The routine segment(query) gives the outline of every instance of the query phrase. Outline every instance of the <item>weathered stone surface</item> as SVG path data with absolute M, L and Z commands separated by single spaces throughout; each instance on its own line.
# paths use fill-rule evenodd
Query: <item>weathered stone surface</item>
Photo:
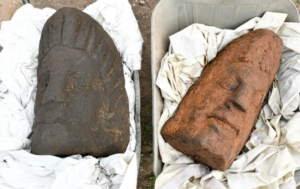
M 66 156 L 74 154 L 92 155 L 97 157 L 106 156 L 117 153 L 121 153 L 125 151 L 129 141 L 129 106 L 124 84 L 123 65 L 119 54 L 111 38 L 95 20 L 88 15 L 76 9 L 70 8 L 62 8 L 55 13 L 46 23 L 43 29 L 40 43 L 38 73 L 38 84 L 35 108 L 35 116 L 34 130 L 32 140 L 32 153 L 37 154 L 47 154 L 61 156 Z
M 252 128 L 256 122 L 264 100 L 271 85 L 279 66 L 282 52 L 283 45 L 282 41 L 276 34 L 271 31 L 265 30 L 257 30 L 246 34 L 236 40 L 220 52 L 210 64 L 206 66 L 201 76 L 189 90 L 187 94 L 182 100 L 174 117 L 169 120 L 164 126 L 162 130 L 162 134 L 165 141 L 181 152 L 202 163 L 216 169 L 224 171 L 229 167 L 244 146 L 250 135 Z

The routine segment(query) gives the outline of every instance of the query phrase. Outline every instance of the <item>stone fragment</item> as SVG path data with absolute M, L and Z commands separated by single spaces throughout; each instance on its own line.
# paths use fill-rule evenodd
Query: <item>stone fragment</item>
M 274 78 L 279 66 L 282 52 L 283 45 L 282 41 L 274 32 L 262 29 L 250 32 L 235 40 L 219 53 L 215 59 L 205 67 L 200 77 L 190 89 L 180 104 L 173 118 L 170 118 L 164 126 L 161 133 L 164 139 L 177 150 L 206 165 L 218 170 L 224 171 L 229 167 L 245 145 L 256 122 L 266 96 Z
M 124 84 L 125 84 L 122 61 L 118 52 L 111 38 L 93 18 L 79 10 L 71 8 L 62 8 L 49 18 L 43 29 L 40 44 L 38 60 L 38 82 L 35 109 L 35 116 L 34 129 L 32 139 L 32 153 L 42 155 L 48 155 L 67 156 L 75 154 L 90 155 L 97 157 L 107 156 L 112 154 L 125 152 L 129 141 L 129 106 Z

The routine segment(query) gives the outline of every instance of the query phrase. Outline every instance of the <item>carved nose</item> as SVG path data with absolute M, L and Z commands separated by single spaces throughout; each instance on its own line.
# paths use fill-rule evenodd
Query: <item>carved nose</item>
M 229 97 L 229 102 L 236 108 L 242 111 L 242 112 L 246 112 L 248 109 L 249 105 L 251 102 L 251 97 L 249 93 L 249 91 L 247 91 L 245 86 L 241 85 L 243 86 L 240 85 L 238 89 L 237 89 L 234 94 L 230 99 Z
M 44 91 L 43 100 L 43 104 L 50 102 L 59 102 L 64 103 L 69 101 L 69 96 L 66 90 L 65 82 L 63 77 L 60 76 L 63 74 L 54 74 L 50 79 L 48 83 L 48 85 L 45 92 Z

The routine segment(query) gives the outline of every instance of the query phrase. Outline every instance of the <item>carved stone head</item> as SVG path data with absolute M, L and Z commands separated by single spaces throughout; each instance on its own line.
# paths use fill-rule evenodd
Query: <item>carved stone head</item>
M 112 40 L 96 21 L 88 15 L 79 10 L 68 8 L 62 8 L 51 17 L 44 26 L 40 43 L 38 73 L 38 82 L 35 109 L 35 116 L 34 130 L 32 140 L 32 152 L 36 154 L 48 154 L 62 156 L 66 156 L 76 154 L 89 154 L 97 157 L 110 155 L 116 153 L 121 153 L 125 151 L 129 141 L 129 109 L 127 95 L 124 84 L 123 66 L 118 52 Z
M 206 66 L 200 77 L 195 84 L 191 87 L 179 106 L 175 116 L 166 123 L 162 131 L 163 138 L 176 149 L 205 164 L 219 170 L 226 170 L 237 156 L 245 144 L 257 119 L 265 98 L 271 85 L 279 66 L 282 52 L 283 45 L 281 40 L 274 32 L 267 30 L 257 30 L 247 34 L 236 40 L 220 52 L 214 60 Z

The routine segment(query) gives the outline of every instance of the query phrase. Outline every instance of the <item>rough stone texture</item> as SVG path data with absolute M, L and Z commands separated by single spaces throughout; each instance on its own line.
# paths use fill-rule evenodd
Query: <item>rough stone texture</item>
M 176 149 L 196 160 L 215 169 L 223 171 L 228 168 L 243 148 L 250 135 L 252 129 L 256 122 L 264 100 L 271 85 L 279 66 L 282 52 L 283 45 L 282 41 L 276 34 L 271 31 L 265 30 L 257 30 L 246 34 L 236 40 L 220 52 L 210 64 L 206 66 L 201 76 L 189 90 L 187 94 L 182 100 L 174 117 L 169 120 L 162 129 L 162 134 L 165 140 Z
M 99 24 L 92 18 L 88 15 L 76 9 L 70 8 L 62 8 L 55 13 L 46 23 L 43 29 L 40 45 L 39 53 L 38 78 L 38 85 L 35 109 L 35 116 L 34 130 L 32 140 L 32 153 L 37 154 L 47 154 L 61 156 L 66 156 L 74 154 L 92 155 L 97 157 L 106 156 L 117 153 L 121 153 L 125 151 L 129 141 L 129 106 L 124 84 L 123 65 L 119 54 L 112 40 Z

